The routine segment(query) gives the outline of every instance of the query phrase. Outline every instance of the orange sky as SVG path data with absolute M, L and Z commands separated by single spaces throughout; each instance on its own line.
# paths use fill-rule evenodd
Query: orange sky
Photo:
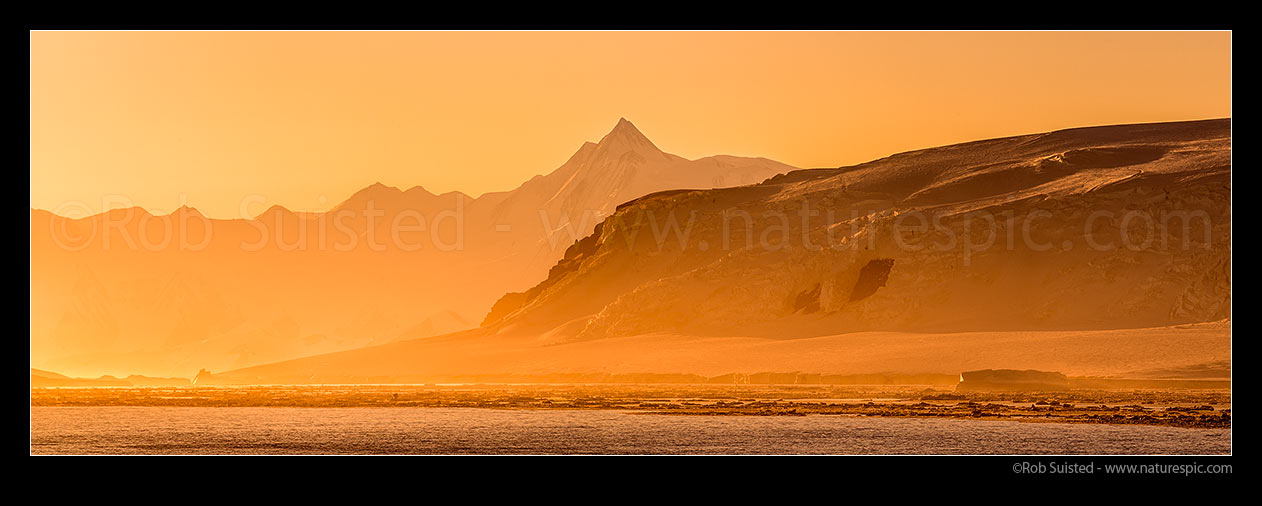
M 789 32 L 31 32 L 31 206 L 73 215 L 130 205 L 166 212 L 186 203 L 213 217 L 241 217 L 243 198 L 260 195 L 267 203 L 249 205 L 249 216 L 275 202 L 295 210 L 324 210 L 374 181 L 404 188 L 420 185 L 434 192 L 459 190 L 473 195 L 512 188 L 533 175 L 553 171 L 587 140 L 597 141 L 622 116 L 632 121 L 663 150 L 690 158 L 719 154 L 762 156 L 801 167 L 839 166 L 935 145 L 1087 125 L 1229 117 L 1231 112 L 1231 40 L 1229 32 L 988 32 Z

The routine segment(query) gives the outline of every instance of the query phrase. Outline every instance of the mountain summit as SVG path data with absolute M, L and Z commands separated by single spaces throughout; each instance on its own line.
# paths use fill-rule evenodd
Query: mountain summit
M 774 175 L 791 171 L 794 167 L 765 159 L 722 156 L 691 160 L 662 151 L 627 119 L 621 117 L 612 130 L 597 143 L 586 143 L 563 165 L 551 173 L 530 180 L 508 194 L 492 213 L 496 219 L 507 221 L 514 233 L 511 240 L 522 244 L 515 247 L 530 249 L 531 265 L 525 270 L 530 278 L 541 278 L 560 257 L 566 247 L 592 232 L 596 224 L 623 203 L 651 193 L 672 189 L 706 189 L 758 183 Z
M 598 145 L 600 149 L 610 154 L 619 155 L 626 152 L 635 152 L 647 155 L 664 155 L 660 149 L 654 144 L 628 120 L 621 117 L 614 128 L 602 138 Z

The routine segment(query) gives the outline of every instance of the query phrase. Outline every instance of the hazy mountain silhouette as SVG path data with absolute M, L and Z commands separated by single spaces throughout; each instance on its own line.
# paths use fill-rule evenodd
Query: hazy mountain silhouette
M 443 333 L 476 324 L 505 291 L 523 290 L 539 282 L 573 241 L 591 233 L 597 223 L 625 201 L 656 191 L 680 188 L 713 188 L 755 183 L 795 168 L 766 159 L 720 156 L 691 160 L 662 152 L 625 118 L 597 143 L 585 142 L 565 164 L 512 190 L 471 197 L 457 191 L 436 195 L 419 186 L 403 190 L 377 183 L 360 190 L 323 213 L 293 212 L 277 204 L 250 219 L 210 219 L 187 207 L 157 217 L 140 208 L 119 209 L 75 220 L 31 209 L 32 286 L 31 317 L 32 365 L 74 374 L 129 373 L 187 375 L 202 368 L 217 370 L 383 343 L 428 332 Z

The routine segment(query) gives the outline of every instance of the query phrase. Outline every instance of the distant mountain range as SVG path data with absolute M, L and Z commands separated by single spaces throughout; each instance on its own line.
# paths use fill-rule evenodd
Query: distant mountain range
M 31 209 L 31 365 L 75 374 L 132 373 L 185 377 L 202 368 L 221 370 L 456 331 L 478 324 L 504 292 L 524 290 L 540 282 L 572 243 L 588 234 L 622 203 L 661 190 L 718 188 L 753 184 L 796 169 L 768 159 L 718 156 L 689 160 L 663 152 L 623 118 L 599 143 L 586 142 L 561 168 L 528 180 L 512 191 L 490 193 L 474 198 L 455 191 L 436 195 L 419 186 L 403 190 L 378 183 L 362 189 L 325 213 L 298 213 L 276 205 L 252 219 L 212 220 L 187 207 L 156 217 L 140 208 L 118 209 L 78 220 L 41 210 Z
M 134 375 L 123 378 L 119 378 L 107 375 L 96 378 L 72 378 L 58 373 L 31 368 L 30 382 L 32 387 L 84 387 L 107 386 L 188 386 L 192 384 L 191 380 L 187 378 L 158 378 Z
M 1219 120 L 1091 127 L 973 142 L 909 152 L 849 167 L 790 171 L 754 185 L 718 189 L 661 191 L 617 205 L 589 235 L 570 245 L 539 284 L 501 296 L 478 329 L 208 375 L 206 381 L 229 383 L 485 381 L 531 380 L 551 374 L 694 374 L 710 376 L 764 372 L 832 374 L 945 373 L 991 368 L 1040 369 L 1085 376 L 1146 377 L 1154 371 L 1194 371 L 1230 361 L 1231 275 L 1231 121 Z M 599 155 L 600 148 L 586 147 L 576 157 Z

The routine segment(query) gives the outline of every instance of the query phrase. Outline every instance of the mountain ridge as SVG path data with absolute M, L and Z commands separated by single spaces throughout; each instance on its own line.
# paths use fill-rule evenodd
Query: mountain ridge
M 141 207 L 111 210 L 79 219 L 32 208 L 32 293 L 32 366 L 89 376 L 137 372 L 161 376 L 184 375 L 205 367 L 219 369 L 387 342 L 428 329 L 443 333 L 464 318 L 443 317 L 426 324 L 426 314 L 483 314 L 502 293 L 537 283 L 574 237 L 588 234 L 601 215 L 626 198 L 678 185 L 709 187 L 753 182 L 794 168 L 765 159 L 734 158 L 728 167 L 667 157 L 624 117 L 598 143 L 584 142 L 565 164 L 524 181 L 511 191 L 486 193 L 474 199 L 458 191 L 435 194 L 418 185 L 405 190 L 376 181 L 323 212 L 294 212 L 277 203 L 252 218 L 212 219 L 186 207 L 157 217 Z M 146 315 L 145 308 L 175 272 L 199 272 L 209 290 L 231 295 L 242 314 Z M 109 314 L 74 306 L 75 270 L 70 265 L 87 266 L 108 289 Z M 149 368 L 136 366 L 150 362 L 168 364 Z M 83 336 L 71 347 L 69 336 Z

